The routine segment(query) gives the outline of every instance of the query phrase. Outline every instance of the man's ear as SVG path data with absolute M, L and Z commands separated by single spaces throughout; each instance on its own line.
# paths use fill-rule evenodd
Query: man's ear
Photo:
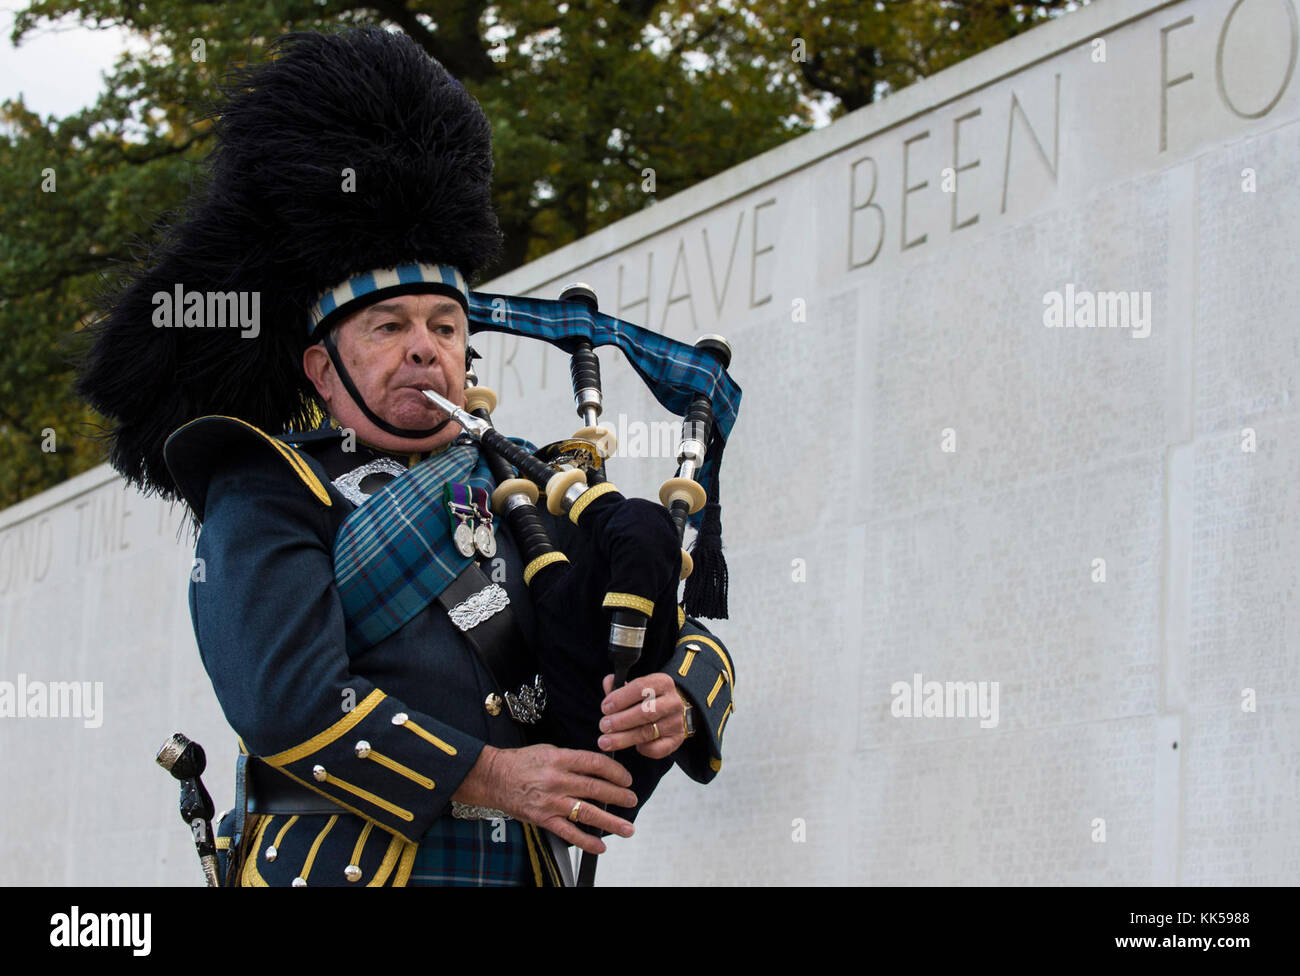
M 333 365 L 322 342 L 308 347 L 304 350 L 302 364 L 304 373 L 313 384 L 321 398 L 328 403 L 333 393 Z

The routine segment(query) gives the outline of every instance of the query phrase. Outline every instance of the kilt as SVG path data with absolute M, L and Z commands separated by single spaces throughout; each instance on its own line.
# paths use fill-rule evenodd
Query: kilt
M 420 843 L 407 886 L 452 886 L 499 887 L 534 886 L 536 882 L 524 828 L 518 821 L 466 820 L 445 816 L 438 819 Z

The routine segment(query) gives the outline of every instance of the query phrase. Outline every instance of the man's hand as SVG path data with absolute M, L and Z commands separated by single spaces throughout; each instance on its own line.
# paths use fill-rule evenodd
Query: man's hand
M 600 839 L 579 829 L 568 817 L 579 801 L 577 822 L 630 838 L 634 832 L 632 823 L 600 808 L 601 803 L 629 808 L 636 805 L 637 797 L 629 788 L 633 778 L 621 764 L 599 753 L 566 749 L 544 744 L 514 749 L 499 749 L 485 745 L 477 762 L 453 796 L 456 801 L 498 809 L 543 828 L 592 855 L 604 853 L 607 847 Z
M 671 677 L 664 673 L 654 673 L 634 680 L 617 690 L 613 689 L 614 675 L 607 675 L 604 680 L 605 699 L 603 703 L 598 746 L 602 751 L 614 751 L 634 746 L 639 753 L 650 758 L 663 759 L 673 754 L 686 740 L 684 724 L 684 702 Z

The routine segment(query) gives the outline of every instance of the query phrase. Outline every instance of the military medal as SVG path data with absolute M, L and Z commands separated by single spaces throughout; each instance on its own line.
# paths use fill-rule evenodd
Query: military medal
M 453 534 L 453 540 L 458 551 L 463 556 L 472 557 L 475 551 L 476 533 L 470 526 L 468 519 L 463 516 L 459 516 L 460 520 L 455 527 Z
M 458 483 L 448 483 L 444 489 L 444 503 L 451 519 L 452 537 L 456 549 L 462 556 L 473 557 L 476 553 L 485 558 L 492 558 L 498 552 L 495 538 L 488 494 L 485 489 Z
M 490 522 L 480 522 L 473 531 L 473 544 L 480 554 L 486 558 L 491 558 L 497 553 L 497 546 Z
M 450 518 L 451 537 L 457 551 L 464 557 L 473 557 L 475 553 L 475 531 L 476 520 L 473 506 L 470 499 L 470 486 L 454 483 L 446 483 L 443 492 L 443 501 Z
M 471 487 L 471 504 L 476 522 L 473 532 L 473 539 L 475 547 L 482 556 L 489 559 L 496 555 L 497 549 L 493 526 L 489 497 L 485 489 L 475 487 Z

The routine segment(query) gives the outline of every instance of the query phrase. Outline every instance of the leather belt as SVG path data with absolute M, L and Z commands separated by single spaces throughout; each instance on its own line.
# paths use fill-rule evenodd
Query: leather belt
M 246 765 L 248 814 L 296 814 L 300 815 L 321 814 L 331 815 L 346 812 L 342 806 L 300 784 L 255 757 L 250 757 Z
M 437 597 L 438 603 L 446 610 L 493 680 L 515 720 L 525 725 L 536 724 L 545 705 L 545 695 L 534 654 L 517 627 L 505 591 L 488 579 L 475 563 L 471 563 Z M 500 600 L 491 599 L 498 590 Z

